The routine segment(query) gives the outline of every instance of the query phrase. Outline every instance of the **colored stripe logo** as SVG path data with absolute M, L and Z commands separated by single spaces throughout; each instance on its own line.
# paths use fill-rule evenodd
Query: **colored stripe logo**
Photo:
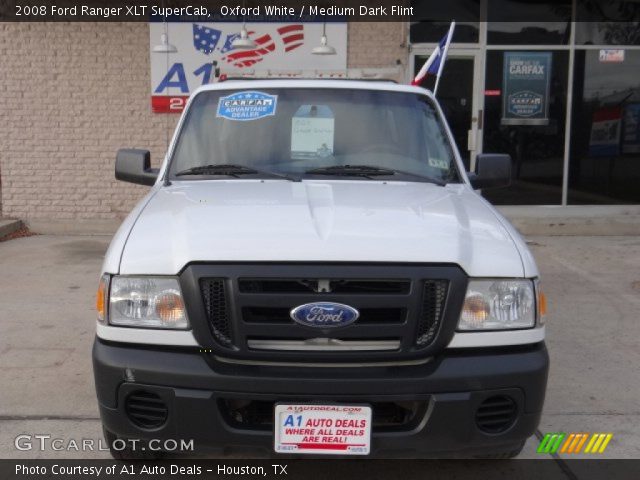
M 561 432 L 557 433 L 546 433 L 538 446 L 537 453 L 544 454 L 553 454 L 557 453 L 566 454 L 576 454 L 580 453 L 595 454 L 602 454 L 606 449 L 613 436 L 613 433 L 587 433 L 583 432 L 577 433 L 566 433 Z

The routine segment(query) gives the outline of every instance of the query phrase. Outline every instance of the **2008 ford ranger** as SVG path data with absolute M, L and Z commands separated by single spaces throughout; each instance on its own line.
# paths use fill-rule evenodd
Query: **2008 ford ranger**
M 199 88 L 190 98 L 161 169 L 151 169 L 148 150 L 119 150 L 115 166 L 117 179 L 153 186 L 120 227 L 105 257 L 97 298 L 98 318 L 93 357 L 97 393 L 106 439 L 193 439 L 196 448 L 246 446 L 288 454 L 385 455 L 401 452 L 430 456 L 458 455 L 516 456 L 539 422 L 545 394 L 548 366 L 544 322 L 545 300 L 539 288 L 537 267 L 521 236 L 474 190 L 509 184 L 511 165 L 508 155 L 479 154 L 474 172 L 467 174 L 437 102 L 428 90 L 387 82 L 335 80 L 230 80 Z

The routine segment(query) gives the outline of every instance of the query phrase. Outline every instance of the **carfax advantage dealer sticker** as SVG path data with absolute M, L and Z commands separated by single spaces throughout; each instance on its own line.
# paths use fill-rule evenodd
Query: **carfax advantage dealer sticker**
M 277 104 L 277 95 L 270 95 L 262 92 L 254 91 L 244 91 L 220 98 L 216 116 L 236 121 L 249 121 L 275 115 Z

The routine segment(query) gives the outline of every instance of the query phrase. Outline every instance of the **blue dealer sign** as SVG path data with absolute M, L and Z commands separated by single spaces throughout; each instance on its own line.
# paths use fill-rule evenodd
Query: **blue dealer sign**
M 504 52 L 502 125 L 546 125 L 549 121 L 548 114 L 552 53 L 548 52 Z
M 275 115 L 277 103 L 277 96 L 255 91 L 244 91 L 220 98 L 216 116 L 237 121 L 249 121 Z

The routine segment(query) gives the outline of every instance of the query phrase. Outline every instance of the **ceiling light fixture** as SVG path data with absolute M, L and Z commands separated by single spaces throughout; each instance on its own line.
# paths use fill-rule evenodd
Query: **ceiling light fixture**
M 320 45 L 313 48 L 312 54 L 317 55 L 334 55 L 337 53 L 335 47 L 328 45 L 326 33 L 326 22 L 323 22 L 323 31 L 321 39 Z
M 232 42 L 231 47 L 235 50 L 246 50 L 253 49 L 257 48 L 257 44 L 253 40 L 248 37 L 248 32 L 246 28 L 244 12 L 243 15 L 243 22 L 239 37 L 235 38 Z M 242 11 L 245 12 L 245 1 L 243 0 L 242 7 Z

